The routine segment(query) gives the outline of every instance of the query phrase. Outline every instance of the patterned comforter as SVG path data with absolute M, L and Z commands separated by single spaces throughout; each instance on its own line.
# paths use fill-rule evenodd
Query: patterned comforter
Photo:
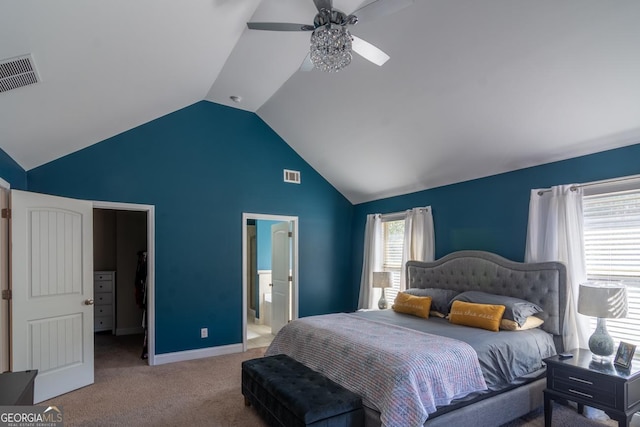
M 422 426 L 430 413 L 436 412 L 436 407 L 449 404 L 453 400 L 487 388 L 475 350 L 468 344 L 461 341 L 420 332 L 399 326 L 379 322 L 348 314 L 329 314 L 298 319 L 285 326 L 278 334 L 266 352 L 266 356 L 284 353 L 306 365 L 361 396 L 365 405 L 377 409 L 381 414 L 381 421 L 384 426 Z

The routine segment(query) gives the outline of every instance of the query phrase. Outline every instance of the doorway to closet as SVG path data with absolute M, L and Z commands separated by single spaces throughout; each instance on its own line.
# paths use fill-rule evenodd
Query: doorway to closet
M 102 359 L 108 359 L 109 354 L 116 350 L 127 348 L 126 356 L 131 358 L 129 364 L 147 364 L 148 355 L 145 324 L 146 302 L 145 298 L 147 269 L 146 261 L 148 244 L 148 225 L 147 212 L 143 211 L 93 208 L 94 300 L 94 349 L 96 369 L 99 369 Z
M 261 214 L 245 214 L 243 216 L 243 345 L 244 349 L 268 346 L 279 329 L 285 324 L 298 316 L 297 253 L 297 217 Z
M 153 205 L 82 200 L 10 189 L 6 181 L 0 180 L 2 208 L 9 206 L 0 236 L 3 243 L 0 247 L 2 271 L 9 274 L 9 280 L 0 280 L 0 285 L 10 298 L 0 305 L 0 325 L 2 330 L 0 344 L 0 360 L 3 370 L 18 371 L 32 369 L 40 370 L 34 386 L 34 402 L 37 403 L 90 384 L 94 383 L 94 347 L 93 232 L 93 208 L 143 212 L 146 216 L 148 257 L 147 256 L 148 365 L 155 365 L 154 314 L 155 218 Z M 48 328 L 49 333 L 40 335 L 40 340 L 25 340 L 29 335 L 25 331 L 34 319 L 41 330 Z M 52 334 L 67 338 L 57 340 L 58 352 L 46 352 L 47 346 L 38 345 L 41 341 L 51 339 Z M 42 304 L 44 297 L 28 298 L 36 291 L 43 295 L 42 289 L 47 290 L 47 297 L 55 298 L 55 303 Z M 60 353 L 70 355 L 74 363 L 69 364 L 66 358 L 56 358 Z M 54 271 L 45 275 L 29 275 L 30 271 Z M 30 352 L 38 351 L 37 365 L 34 358 L 25 356 Z M 36 253 L 40 256 L 10 256 L 13 254 Z M 42 276 L 46 279 L 47 287 L 42 287 Z M 13 315 L 10 322 L 7 314 L 10 310 Z M 114 279 L 108 275 L 100 279 Z M 11 234 L 11 245 L 6 237 Z

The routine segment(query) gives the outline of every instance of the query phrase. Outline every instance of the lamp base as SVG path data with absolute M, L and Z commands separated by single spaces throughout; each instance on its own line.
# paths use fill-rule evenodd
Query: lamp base
M 383 287 L 381 290 L 381 296 L 378 302 L 378 307 L 380 310 L 387 309 L 387 302 L 385 296 L 385 291 Z
M 601 363 L 610 363 L 612 360 L 612 356 L 614 352 L 614 342 L 612 338 L 608 333 L 606 326 L 606 318 L 597 318 L 597 325 L 596 329 L 589 339 L 589 348 L 593 355 L 592 360 Z
M 597 365 L 602 365 L 611 364 L 613 361 L 613 356 L 600 356 L 593 354 L 592 355 L 592 363 L 599 364 Z

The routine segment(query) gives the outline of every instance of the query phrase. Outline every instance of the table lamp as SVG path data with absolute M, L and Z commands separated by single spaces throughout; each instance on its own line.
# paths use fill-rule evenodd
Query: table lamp
M 387 302 L 385 296 L 385 288 L 392 287 L 392 272 L 373 272 L 373 281 L 372 286 L 375 288 L 381 288 L 381 296 L 378 302 L 378 308 L 382 310 L 387 308 Z
M 587 284 L 581 284 L 579 288 L 578 307 L 578 312 L 584 315 L 597 317 L 597 325 L 596 329 L 589 339 L 589 348 L 593 355 L 593 360 L 604 363 L 611 361 L 611 357 L 614 352 L 614 342 L 606 329 L 606 318 L 622 318 L 627 316 L 627 295 L 626 288 L 623 284 L 617 283 L 589 283 Z

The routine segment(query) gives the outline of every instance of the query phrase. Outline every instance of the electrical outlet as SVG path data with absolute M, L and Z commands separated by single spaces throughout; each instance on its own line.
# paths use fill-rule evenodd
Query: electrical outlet
M 208 336 L 208 328 L 201 328 L 201 338 L 207 338 Z

